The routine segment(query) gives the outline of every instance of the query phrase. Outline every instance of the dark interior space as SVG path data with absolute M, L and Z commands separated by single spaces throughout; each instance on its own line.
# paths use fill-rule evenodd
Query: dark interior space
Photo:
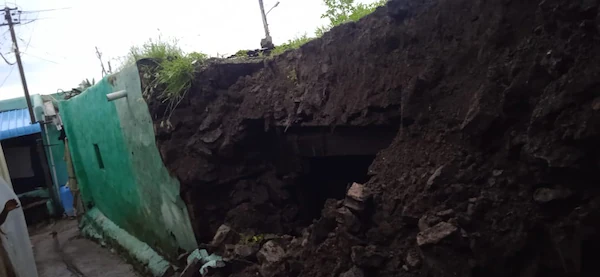
M 587 277 L 598 276 L 597 274 L 600 270 L 600 266 L 597 256 L 600 250 L 600 240 L 595 239 L 593 240 L 586 240 L 582 242 L 581 265 L 581 277 Z
M 368 171 L 376 156 L 379 151 L 389 146 L 399 127 L 391 126 L 339 126 L 334 129 L 321 127 L 301 127 L 291 128 L 285 134 L 281 134 L 276 138 L 277 144 L 281 146 L 276 152 L 279 156 L 275 163 L 280 172 L 296 171 L 295 184 L 291 190 L 298 204 L 299 211 L 297 224 L 307 225 L 321 216 L 321 212 L 327 199 L 333 199 L 342 200 L 351 184 L 355 182 L 363 184 L 369 181 Z
M 29 225 L 35 224 L 49 217 L 50 216 L 47 205 L 48 198 L 37 193 L 29 194 L 40 189 L 47 189 L 51 195 L 52 186 L 49 173 L 44 167 L 47 162 L 46 154 L 42 149 L 42 137 L 38 134 L 6 139 L 2 142 L 9 170 L 14 191 L 18 195 L 25 214 L 26 223 Z
M 40 159 L 40 153 L 38 153 L 37 147 L 38 140 L 42 140 L 39 134 L 31 135 L 9 139 L 2 142 L 5 152 L 11 153 L 11 150 L 22 149 L 18 151 L 15 151 L 15 155 L 29 154 L 27 158 L 21 157 L 18 159 L 14 160 L 10 158 L 7 161 L 8 166 L 11 173 L 11 180 L 16 194 L 24 193 L 35 189 L 39 187 L 46 187 L 44 172 L 42 166 Z M 18 173 L 23 172 L 22 175 Z
M 330 198 L 340 200 L 344 198 L 348 187 L 354 182 L 363 183 L 369 181 L 368 169 L 375 157 L 374 155 L 350 155 L 348 156 L 332 156 L 304 158 L 303 169 L 304 174 L 299 177 L 297 187 L 301 210 L 300 216 L 302 221 L 309 223 L 314 219 L 319 218 L 322 209 L 326 200 Z

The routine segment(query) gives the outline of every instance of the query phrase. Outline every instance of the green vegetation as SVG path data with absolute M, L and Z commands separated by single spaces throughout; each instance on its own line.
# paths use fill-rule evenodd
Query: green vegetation
M 142 45 L 132 47 L 127 55 L 124 59 L 123 66 L 127 66 L 133 64 L 142 59 L 151 59 L 158 63 L 156 67 L 145 68 L 145 74 L 153 81 L 145 87 L 144 95 L 147 97 L 153 96 L 162 101 L 168 103 L 168 107 L 166 113 L 172 112 L 191 87 L 192 82 L 196 66 L 205 62 L 208 57 L 206 54 L 196 52 L 186 53 L 179 47 L 177 40 L 164 40 L 159 35 L 158 39 L 151 39 Z M 160 91 L 159 95 L 154 93 Z
M 302 45 L 314 39 L 310 37 L 306 34 L 302 35 L 290 40 L 286 43 L 282 44 L 278 46 L 271 52 L 273 55 L 277 55 L 283 53 L 288 50 L 292 49 L 296 49 L 300 47 Z
M 168 40 L 164 40 L 160 35 L 157 40 L 150 39 L 141 46 L 134 46 L 130 48 L 129 54 L 126 58 L 125 64 L 127 65 L 132 64 L 141 59 L 146 58 L 150 58 L 155 59 L 159 61 L 164 61 L 170 59 L 179 58 L 185 56 L 184 53 L 178 45 L 178 40 L 174 39 Z
M 320 17 L 329 19 L 330 23 L 328 25 L 320 27 L 316 30 L 316 35 L 320 36 L 334 27 L 347 22 L 356 21 L 373 12 L 376 8 L 385 4 L 387 0 L 377 0 L 376 2 L 369 4 L 357 3 L 353 0 L 323 0 L 328 8 L 326 12 Z
M 240 234 L 240 243 L 249 245 L 258 244 L 260 245 L 264 240 L 264 236 L 265 237 L 263 234 L 258 234 L 254 235 L 250 234 Z
M 320 17 L 330 20 L 328 25 L 319 27 L 315 32 L 317 38 L 321 36 L 332 28 L 347 22 L 356 21 L 373 12 L 376 8 L 385 4 L 387 0 L 378 0 L 375 2 L 370 4 L 356 3 L 355 0 L 323 0 L 328 10 Z M 314 39 L 305 34 L 276 47 L 272 52 L 275 56 L 289 50 L 298 48 L 302 45 Z

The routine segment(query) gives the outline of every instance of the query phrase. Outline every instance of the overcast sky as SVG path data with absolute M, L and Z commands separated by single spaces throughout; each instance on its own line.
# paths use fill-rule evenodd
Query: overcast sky
M 198 51 L 214 56 L 232 54 L 241 49 L 257 49 L 264 34 L 258 0 L 172 0 L 166 1 L 144 0 L 105 0 L 101 1 L 79 0 L 13 0 L 5 2 L 11 7 L 17 6 L 24 12 L 21 16 L 21 22 L 33 22 L 15 27 L 21 52 L 30 94 L 49 94 L 61 89 L 67 90 L 77 86 L 82 79 L 101 78 L 101 68 L 94 52 L 97 45 L 105 59 L 123 57 L 132 45 L 141 45 L 150 38 L 165 37 L 177 38 L 185 52 Z M 319 17 L 325 10 L 322 0 L 280 0 L 280 5 L 269 13 L 268 18 L 271 34 L 276 45 L 305 33 L 312 35 L 317 27 L 327 22 Z M 7 64 L 0 58 L 0 100 L 22 96 L 23 92 L 17 66 Z M 0 50 L 11 63 L 16 59 L 11 52 L 9 27 L 0 27 Z M 272 7 L 278 0 L 264 0 L 266 10 Z M 375 0 L 364 0 L 359 2 L 369 3 Z M 40 10 L 54 10 L 41 12 L 27 12 Z

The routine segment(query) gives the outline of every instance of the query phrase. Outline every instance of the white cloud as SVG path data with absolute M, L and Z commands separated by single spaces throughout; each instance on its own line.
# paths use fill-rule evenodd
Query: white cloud
M 69 9 L 23 14 L 22 22 L 37 18 L 36 22 L 16 27 L 19 45 L 23 53 L 24 68 L 31 94 L 47 94 L 74 87 L 84 78 L 101 78 L 101 68 L 95 54 L 96 45 L 103 53 L 104 58 L 124 56 L 132 45 L 139 45 L 151 38 L 155 38 L 159 35 L 177 38 L 185 51 L 198 51 L 213 55 L 232 54 L 241 49 L 257 49 L 264 34 L 263 25 L 257 0 L 172 0 L 168 1 L 140 0 L 119 1 L 115 0 L 94 1 L 86 0 L 20 0 L 16 3 L 24 11 L 64 8 Z M 268 15 L 269 26 L 275 45 L 305 33 L 312 35 L 317 27 L 325 23 L 320 17 L 325 8 L 321 0 L 280 0 L 281 4 Z M 2 61 L 0 67 L 0 99 L 23 96 L 21 83 L 16 65 L 10 66 Z M 5 53 L 10 52 L 10 37 L 5 26 L 0 30 L 0 52 Z M 266 9 L 272 7 L 278 0 L 265 0 Z M 14 61 L 14 56 L 10 53 L 7 58 Z

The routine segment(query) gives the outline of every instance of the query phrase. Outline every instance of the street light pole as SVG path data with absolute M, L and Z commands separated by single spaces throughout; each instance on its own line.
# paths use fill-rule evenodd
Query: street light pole
M 266 14 L 267 15 L 275 8 L 281 3 L 279 2 L 280 1 L 276 2 L 276 4 L 267 11 Z
M 274 48 L 270 34 L 268 26 L 267 18 L 267 14 L 277 7 L 280 3 L 279 1 L 270 9 L 265 13 L 264 4 L 263 5 L 263 0 L 259 0 L 259 3 L 263 22 L 265 33 L 265 38 L 261 40 L 261 48 L 271 49 Z
M 263 0 L 259 0 L 259 2 L 262 18 L 263 23 L 265 32 L 265 39 L 261 40 L 261 47 L 264 48 L 271 48 L 268 46 L 272 45 L 272 39 L 270 35 L 267 21 L 266 14 L 264 8 Z

